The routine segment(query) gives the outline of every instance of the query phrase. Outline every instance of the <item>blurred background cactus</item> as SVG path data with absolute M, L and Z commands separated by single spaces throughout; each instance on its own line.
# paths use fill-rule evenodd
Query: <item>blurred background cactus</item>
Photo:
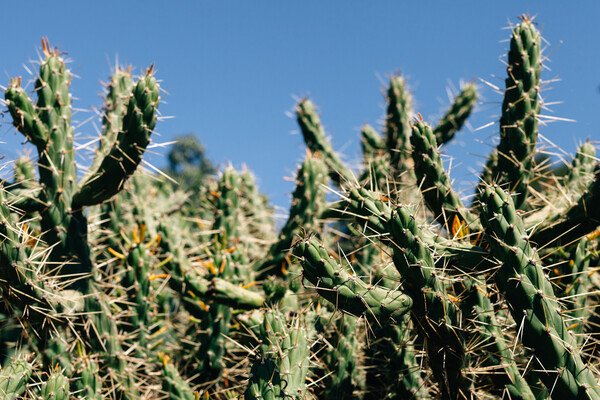
M 208 399 L 351 399 L 600 399 L 598 360 L 598 302 L 600 170 L 594 142 L 584 142 L 568 167 L 555 170 L 536 148 L 541 108 L 542 38 L 530 17 L 524 15 L 512 29 L 497 148 L 491 153 L 474 191 L 465 197 L 455 190 L 441 152 L 466 122 L 477 102 L 478 88 L 472 82 L 464 85 L 440 120 L 432 124 L 416 110 L 404 76 L 394 75 L 385 91 L 386 113 L 382 133 L 365 124 L 361 133 L 363 155 L 360 169 L 349 168 L 330 143 L 313 102 L 302 98 L 295 112 L 307 148 L 306 156 L 297 171 L 288 218 L 279 230 L 273 222 L 273 211 L 250 172 L 228 166 L 217 171 L 194 138 L 183 138 L 170 149 L 168 170 L 155 174 L 140 166 L 156 124 L 160 93 L 152 66 L 139 78 L 132 77 L 131 68 L 117 68 L 108 84 L 95 157 L 87 171 L 77 173 L 75 136 L 71 118 L 71 74 L 60 52 L 44 40 L 34 88 L 29 94 L 17 77 L 5 89 L 5 104 L 15 128 L 38 150 L 35 157 L 21 157 L 12 164 L 13 174 L 0 185 L 0 292 L 0 394 L 9 399 L 129 398 Z

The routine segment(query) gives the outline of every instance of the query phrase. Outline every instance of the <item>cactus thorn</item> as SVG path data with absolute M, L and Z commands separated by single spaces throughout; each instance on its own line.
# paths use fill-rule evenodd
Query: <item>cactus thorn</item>
M 153 274 L 149 277 L 149 281 L 154 281 L 152 280 L 163 278 L 167 278 L 169 275 L 165 273 L 166 274 L 159 274 L 157 275 Z
M 121 253 L 118 252 L 110 247 L 107 247 L 108 252 L 115 257 L 121 260 L 123 260 L 127 257 Z

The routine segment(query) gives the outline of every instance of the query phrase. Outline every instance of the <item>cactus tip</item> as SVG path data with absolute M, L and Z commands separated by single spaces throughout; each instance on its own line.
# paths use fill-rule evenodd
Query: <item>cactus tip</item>
M 10 83 L 11 85 L 16 87 L 20 87 L 22 83 L 22 77 L 21 76 L 14 78 L 10 78 Z
M 49 46 L 47 37 L 43 37 L 42 40 L 42 47 L 44 55 L 47 57 L 49 56 L 49 51 L 48 53 Z
M 523 14 L 517 17 L 517 18 L 523 22 L 524 23 L 534 23 L 533 20 L 535 19 L 535 15 L 533 18 L 530 14 Z
M 58 51 L 57 47 L 53 52 L 49 43 L 49 39 L 47 37 L 43 37 L 42 40 L 42 46 L 43 54 L 47 57 L 54 55 L 54 56 L 58 55 Z

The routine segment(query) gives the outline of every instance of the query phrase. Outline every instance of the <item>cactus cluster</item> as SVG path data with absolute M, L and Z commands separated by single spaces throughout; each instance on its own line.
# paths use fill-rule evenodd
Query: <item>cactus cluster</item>
M 195 186 L 176 187 L 139 167 L 157 120 L 160 92 L 151 67 L 135 81 L 129 68 L 117 68 L 109 83 L 102 115 L 102 129 L 94 159 L 86 172 L 77 175 L 69 87 L 72 76 L 60 53 L 45 40 L 32 101 L 19 78 L 11 80 L 3 95 L 14 126 L 37 150 L 37 158 L 23 157 L 13 163 L 14 175 L 0 184 L 0 364 L 1 398 L 62 399 L 233 399 L 600 399 L 597 343 L 599 306 L 600 167 L 593 142 L 583 143 L 566 172 L 540 166 L 536 158 L 542 63 L 541 36 L 530 18 L 524 15 L 512 30 L 497 148 L 489 156 L 470 204 L 456 192 L 439 154 L 464 124 L 477 102 L 477 86 L 466 83 L 438 124 L 431 125 L 412 109 L 412 97 L 402 76 L 393 76 L 385 95 L 388 105 L 382 134 L 370 126 L 362 127 L 362 170 L 350 170 L 328 140 L 314 105 L 305 98 L 296 106 L 297 117 L 308 151 L 298 170 L 288 220 L 276 232 L 270 209 L 249 171 L 226 167 L 217 174 L 196 179 L 188 168 L 184 178 Z M 327 198 L 329 184 L 335 186 L 336 199 Z

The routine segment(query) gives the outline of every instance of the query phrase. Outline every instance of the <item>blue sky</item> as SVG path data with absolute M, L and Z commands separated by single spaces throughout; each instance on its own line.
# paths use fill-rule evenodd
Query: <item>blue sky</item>
M 283 178 L 292 176 L 305 151 L 296 123 L 289 115 L 297 99 L 307 95 L 317 104 L 326 130 L 349 163 L 359 159 L 359 128 L 367 122 L 380 127 L 385 105 L 381 91 L 391 73 L 400 72 L 406 76 L 415 96 L 416 108 L 426 120 L 434 123 L 449 103 L 447 88 L 474 79 L 480 83 L 481 102 L 469 123 L 473 129 L 498 120 L 501 96 L 479 81 L 483 79 L 503 88 L 505 69 L 501 61 L 505 57 L 510 31 L 505 29 L 519 14 L 532 13 L 547 42 L 545 80 L 562 79 L 547 85 L 543 95 L 547 103 L 560 102 L 543 114 L 572 119 L 578 122 L 556 122 L 542 128 L 541 134 L 571 154 L 584 139 L 600 140 L 600 23 L 600 3 L 590 1 L 567 5 L 563 2 L 503 1 L 404 2 L 398 1 L 239 1 L 217 2 L 104 1 L 100 2 L 68 1 L 57 2 L 23 1 L 4 7 L 2 26 L 4 34 L 0 46 L 0 85 L 6 85 L 10 77 L 28 74 L 23 66 L 37 57 L 41 37 L 47 36 L 51 44 L 68 53 L 71 70 L 79 77 L 71 84 L 77 121 L 91 120 L 76 129 L 82 138 L 95 135 L 97 123 L 89 109 L 102 106 L 100 80 L 106 81 L 116 60 L 139 71 L 154 63 L 164 91 L 160 114 L 171 117 L 158 123 L 154 143 L 169 142 L 176 134 L 195 133 L 205 145 L 209 157 L 217 164 L 247 165 L 257 176 L 261 190 L 277 205 L 287 207 L 293 184 Z M 452 175 L 463 189 L 476 179 L 475 171 L 488 153 L 498 129 L 497 124 L 481 130 L 464 129 L 446 152 L 454 158 Z M 14 160 L 24 149 L 6 115 L 0 126 L 0 153 Z M 159 154 L 149 157 L 155 166 L 165 166 L 165 159 Z

